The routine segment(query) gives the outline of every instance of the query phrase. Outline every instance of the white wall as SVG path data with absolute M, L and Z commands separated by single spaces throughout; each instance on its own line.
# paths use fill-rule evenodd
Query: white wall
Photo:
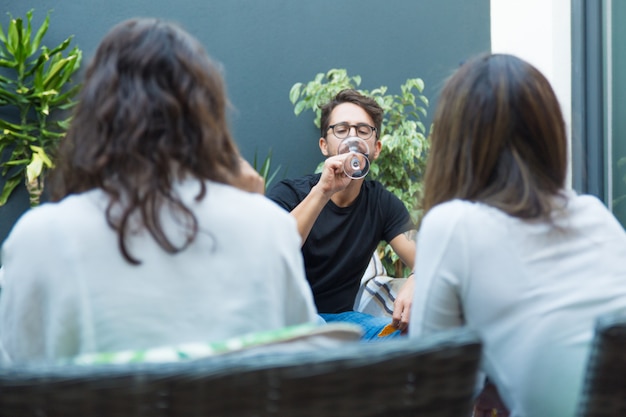
M 571 136 L 571 0 L 491 0 L 491 32 L 492 52 L 513 54 L 529 62 L 540 70 L 550 82 L 559 99 L 567 126 L 569 138 Z M 570 177 L 567 183 L 571 183 Z

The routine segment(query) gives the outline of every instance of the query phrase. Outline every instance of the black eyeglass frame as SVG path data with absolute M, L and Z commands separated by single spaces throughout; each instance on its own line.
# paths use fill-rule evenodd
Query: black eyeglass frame
M 328 126 L 326 132 L 330 129 L 332 129 L 334 135 L 339 139 L 344 139 L 348 137 L 350 133 L 350 131 L 354 126 L 357 137 L 362 138 L 360 139 L 366 140 L 370 139 L 376 132 L 377 134 L 377 128 L 366 123 L 350 124 L 346 122 L 340 122 L 335 124 Z M 342 137 L 336 134 L 334 128 L 340 125 L 347 126 L 348 128 L 346 135 Z M 358 127 L 366 126 L 370 128 L 372 133 L 367 137 L 363 137 L 359 136 L 359 131 Z

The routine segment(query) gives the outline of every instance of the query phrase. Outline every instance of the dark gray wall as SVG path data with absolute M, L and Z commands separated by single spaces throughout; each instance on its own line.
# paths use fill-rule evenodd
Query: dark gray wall
M 50 29 L 45 44 L 57 44 L 70 34 L 75 34 L 74 43 L 83 50 L 86 64 L 100 40 L 112 25 L 124 19 L 137 16 L 161 17 L 179 23 L 202 42 L 211 56 L 223 64 L 230 98 L 236 110 L 231 116 L 233 131 L 244 156 L 251 161 L 256 151 L 262 159 L 271 147 L 273 151 L 273 161 L 286 169 L 281 175 L 292 177 L 313 171 L 321 159 L 317 143 L 319 135 L 312 122 L 313 114 L 309 112 L 296 117 L 288 97 L 289 90 L 294 83 L 309 81 L 318 73 L 333 68 L 346 68 L 350 75 L 362 75 L 362 88 L 370 89 L 387 84 L 390 93 L 399 93 L 399 85 L 409 78 L 420 77 L 427 83 L 425 93 L 434 104 L 443 81 L 460 62 L 471 55 L 490 50 L 490 15 L 489 0 L 324 0 L 309 1 L 289 0 L 89 0 L 0 0 L 0 9 L 22 17 L 28 9 L 34 8 L 36 25 L 42 21 L 47 10 L 52 10 Z M 0 209 L 0 242 L 14 220 Z M 2 14 L 0 21 L 6 29 L 7 16 Z

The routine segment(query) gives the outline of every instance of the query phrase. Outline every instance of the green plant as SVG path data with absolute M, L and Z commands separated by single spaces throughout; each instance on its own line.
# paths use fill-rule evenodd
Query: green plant
M 271 148 L 270 148 L 265 158 L 259 167 L 257 161 L 258 157 L 258 153 L 255 151 L 253 162 L 253 168 L 263 177 L 265 184 L 266 191 L 277 175 L 281 168 L 280 164 L 274 171 L 271 171 L 272 157 L 272 152 Z
M 14 18 L 9 14 L 10 20 L 6 33 L 0 24 L 0 67 L 6 68 L 0 74 L 0 108 L 8 107 L 10 111 L 15 111 L 18 121 L 13 123 L 5 119 L 0 119 L 0 171 L 5 180 L 4 186 L 0 194 L 0 206 L 5 204 L 15 188 L 24 180 L 31 199 L 31 205 L 37 205 L 44 186 L 43 179 L 45 171 L 53 166 L 52 156 L 69 123 L 69 117 L 62 118 L 61 113 L 76 104 L 73 99 L 80 86 L 69 87 L 70 79 L 80 66 L 82 55 L 81 50 L 74 46 L 64 57 L 62 53 L 68 49 L 72 35 L 52 49 L 40 44 L 48 29 L 50 17 L 49 12 L 42 24 L 34 34 L 31 25 L 33 9 L 26 14 L 26 25 L 22 18 Z
M 346 69 L 332 69 L 325 73 L 318 73 L 313 80 L 307 83 L 297 83 L 292 86 L 289 95 L 290 100 L 294 107 L 294 114 L 299 115 L 306 110 L 313 110 L 315 114 L 314 125 L 320 127 L 321 106 L 327 102 L 342 89 L 353 88 L 365 95 L 374 98 L 384 111 L 384 117 L 380 134 L 382 150 L 378 159 L 372 163 L 370 170 L 371 178 L 378 180 L 404 203 L 416 224 L 422 215 L 419 205 L 422 193 L 422 182 L 429 142 L 427 138 L 428 132 L 422 120 L 427 116 L 428 98 L 423 95 L 424 83 L 420 78 L 409 79 L 400 86 L 400 94 L 387 94 L 387 86 L 382 86 L 370 91 L 357 88 L 361 83 L 361 76 L 348 76 Z M 381 245 L 378 250 L 387 271 L 398 276 L 406 276 L 408 272 L 388 245 Z

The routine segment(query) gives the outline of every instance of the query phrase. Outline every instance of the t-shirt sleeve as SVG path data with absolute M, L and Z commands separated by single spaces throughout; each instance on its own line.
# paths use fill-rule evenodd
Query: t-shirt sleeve
M 463 231 L 462 219 L 463 213 L 462 207 L 453 202 L 443 204 L 435 207 L 426 215 L 421 224 L 417 242 L 415 281 L 414 293 L 409 330 L 410 336 L 417 336 L 464 325 L 464 319 L 460 300 L 462 275 L 469 265 L 467 251 L 468 243 Z
M 266 193 L 266 197 L 273 201 L 288 212 L 290 212 L 300 203 L 302 199 L 297 189 L 293 183 L 284 179 L 275 185 Z
M 383 232 L 383 239 L 387 242 L 389 242 L 399 235 L 408 231 L 416 229 L 416 227 L 412 220 L 408 211 L 400 199 L 390 192 L 385 190 L 385 199 L 386 203 L 380 207 L 385 211 L 384 216 L 386 219 L 385 228 Z

